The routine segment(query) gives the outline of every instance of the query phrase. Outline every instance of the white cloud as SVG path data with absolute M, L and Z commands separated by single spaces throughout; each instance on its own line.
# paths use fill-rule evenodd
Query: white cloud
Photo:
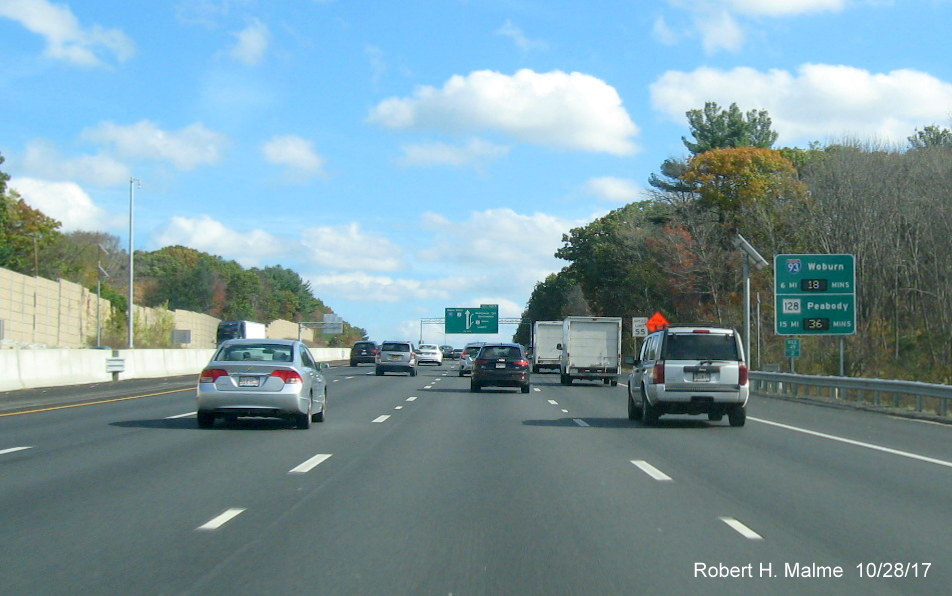
M 108 54 L 120 61 L 128 60 L 135 52 L 133 43 L 120 29 L 106 29 L 98 25 L 83 27 L 68 6 L 53 4 L 47 0 L 0 0 L 0 17 L 5 17 L 18 22 L 27 29 L 45 38 L 47 44 L 43 54 L 49 57 L 85 67 L 105 66 L 101 54 Z
M 228 137 L 209 129 L 200 123 L 190 125 L 177 132 L 164 131 L 150 121 L 144 120 L 132 125 L 124 126 L 109 122 L 104 122 L 83 132 L 83 137 L 89 141 L 113 144 L 121 156 L 138 157 L 170 162 L 181 170 L 192 170 L 201 165 L 215 164 L 220 161 Z
M 442 286 L 442 280 L 397 279 L 387 276 L 376 276 L 361 272 L 351 272 L 312 276 L 308 279 L 318 294 L 358 302 L 378 302 L 393 303 L 433 299 L 446 300 L 452 295 Z
M 655 21 L 652 28 L 652 35 L 655 40 L 664 45 L 671 46 L 676 44 L 679 40 L 679 35 L 669 27 L 664 17 L 658 17 Z
M 481 163 L 505 155 L 509 152 L 509 147 L 502 146 L 478 139 L 473 139 L 464 146 L 460 147 L 438 142 L 425 143 L 402 146 L 403 156 L 397 161 L 401 166 L 422 166 L 439 165 L 462 166 Z
M 255 65 L 260 63 L 263 59 L 270 42 L 270 32 L 267 26 L 255 18 L 245 29 L 232 35 L 238 40 L 229 53 L 232 58 L 247 65 Z
M 324 174 L 324 160 L 315 150 L 312 142 L 294 135 L 285 135 L 274 137 L 262 145 L 261 149 L 266 161 L 273 164 L 285 166 L 293 170 L 293 176 L 307 178 Z
M 545 41 L 532 39 L 526 37 L 521 28 L 514 26 L 511 21 L 507 19 L 505 23 L 500 28 L 495 31 L 495 34 L 507 37 L 513 40 L 517 47 L 524 51 L 543 50 L 547 49 L 548 45 Z
M 556 71 L 541 74 L 524 68 L 511 76 L 491 71 L 476 71 L 467 76 L 454 75 L 439 89 L 428 86 L 419 87 L 412 98 L 393 97 L 380 102 L 371 112 L 368 119 L 372 123 L 398 130 L 433 131 L 456 135 L 482 131 L 495 131 L 519 141 L 555 148 L 627 155 L 635 153 L 637 148 L 630 138 L 638 134 L 638 129 L 623 106 L 618 91 L 600 79 L 585 74 Z
M 845 8 L 846 0 L 726 0 L 726 5 L 734 11 L 741 14 L 758 16 L 781 17 L 820 12 L 838 12 Z
M 685 123 L 685 111 L 702 107 L 706 101 L 715 101 L 725 107 L 735 102 L 742 110 L 767 109 L 782 143 L 858 136 L 902 143 L 915 128 L 947 119 L 949 107 L 952 103 L 952 85 L 924 72 L 906 69 L 876 74 L 854 67 L 840 65 L 806 64 L 793 73 L 782 70 L 759 71 L 749 68 L 727 70 L 700 68 L 691 72 L 669 71 L 651 85 L 652 106 L 678 123 Z
M 597 177 L 589 180 L 583 186 L 583 191 L 594 195 L 600 199 L 608 202 L 617 203 L 628 203 L 637 200 L 641 194 L 642 189 L 634 180 L 614 177 Z
M 32 176 L 49 180 L 80 180 L 99 186 L 112 186 L 127 182 L 131 175 L 130 170 L 126 165 L 107 155 L 101 154 L 67 158 L 61 155 L 52 143 L 42 140 L 35 140 L 28 143 L 22 162 L 22 170 Z
M 718 8 L 706 9 L 700 4 L 694 15 L 694 23 L 701 36 L 705 51 L 710 54 L 720 50 L 735 52 L 739 51 L 743 44 L 745 36 L 743 31 L 732 15 L 726 10 Z
M 374 235 L 367 234 L 361 230 L 358 223 L 351 223 L 345 226 L 331 227 L 318 227 L 306 229 L 302 234 L 302 243 L 305 249 L 307 259 L 311 262 L 325 268 L 338 271 L 354 270 L 391 271 L 402 268 L 402 249 L 388 239 Z
M 173 217 L 153 235 L 153 241 L 161 246 L 182 245 L 229 259 L 233 259 L 247 267 L 260 265 L 263 260 L 290 252 L 294 247 L 293 243 L 286 241 L 261 230 L 255 230 L 240 232 L 229 228 L 205 214 L 197 218 Z
M 62 231 L 67 232 L 79 230 L 88 231 L 102 231 L 108 227 L 108 217 L 105 211 L 94 204 L 90 197 L 78 184 L 71 182 L 53 182 L 31 178 L 12 178 L 7 186 L 17 191 L 30 206 L 41 211 L 46 215 L 62 223 Z

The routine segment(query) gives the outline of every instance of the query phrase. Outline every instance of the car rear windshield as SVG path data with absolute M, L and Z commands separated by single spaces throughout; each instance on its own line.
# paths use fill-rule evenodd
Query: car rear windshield
M 736 341 L 733 335 L 724 334 L 693 333 L 689 334 L 672 334 L 667 336 L 663 350 L 662 359 L 671 360 L 739 360 Z
M 487 359 L 516 359 L 522 356 L 521 351 L 518 347 L 504 346 L 487 346 L 482 349 L 479 357 Z
M 384 343 L 380 351 L 391 352 L 409 352 L 410 350 L 409 344 L 403 343 Z
M 217 355 L 215 359 L 218 361 L 282 361 L 287 362 L 292 360 L 292 346 L 284 345 L 254 344 L 241 344 L 243 345 L 227 346 L 222 348 Z

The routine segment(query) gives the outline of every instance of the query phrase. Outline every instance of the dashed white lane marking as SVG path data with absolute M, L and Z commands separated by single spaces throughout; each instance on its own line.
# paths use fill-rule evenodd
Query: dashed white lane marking
M 566 409 L 562 409 L 562 411 L 561 409 L 562 413 L 566 413 L 570 412 Z
M 2 455 L 21 451 L 31 449 L 33 446 L 22 446 L 0 450 L 0 455 Z
M 340 379 L 335 379 L 334 378 L 333 383 L 336 383 L 340 381 Z
M 573 420 L 575 424 L 581 427 L 589 427 L 590 425 L 583 420 L 577 418 Z
M 656 480 L 661 481 L 672 481 L 672 478 L 659 470 L 644 460 L 631 460 L 631 463 Z
M 390 415 L 382 415 L 371 421 L 374 423 L 381 423 L 385 421 L 390 418 Z
M 432 387 L 432 385 L 428 385 L 424 386 L 424 389 L 431 389 Z
M 720 517 L 719 519 L 746 538 L 750 540 L 763 540 L 763 537 L 736 519 L 728 517 Z
M 288 471 L 289 474 L 303 474 L 308 472 L 328 459 L 333 455 L 331 454 L 318 454 Z
M 350 380 L 354 378 L 353 376 L 347 376 L 346 375 L 345 380 Z
M 418 399 L 418 397 L 416 396 L 409 396 L 406 401 L 408 402 L 412 402 Z
M 542 392 L 540 391 L 542 390 L 537 387 L 533 387 L 533 390 L 536 392 Z
M 167 420 L 184 418 L 197 416 L 195 415 L 198 413 L 194 411 L 186 413 L 172 416 L 166 418 Z
M 550 399 L 549 401 L 548 399 L 548 403 L 552 405 L 558 405 L 558 402 L 554 400 Z
M 952 468 L 952 462 L 929 457 L 854 440 L 818 432 L 802 428 L 761 419 L 748 417 L 752 420 L 769 425 L 810 435 L 865 448 L 890 454 L 908 458 L 947 467 Z
M 394 407 L 395 410 L 402 410 L 404 406 L 400 405 Z
M 232 508 L 227 510 L 218 516 L 198 527 L 197 530 L 201 530 L 205 531 L 216 530 L 246 510 L 242 508 Z

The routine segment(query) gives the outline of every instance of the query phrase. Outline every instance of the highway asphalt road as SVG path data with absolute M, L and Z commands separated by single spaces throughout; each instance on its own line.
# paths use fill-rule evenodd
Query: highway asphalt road
M 489 389 L 475 395 L 450 366 L 421 368 L 420 376 L 375 376 L 371 366 L 330 369 L 327 420 L 300 431 L 278 420 L 248 419 L 198 430 L 194 416 L 194 378 L 167 379 L 1 394 L 0 403 L 0 594 L 395 594 L 472 595 L 531 594 L 946 594 L 952 581 L 952 426 L 895 418 L 881 414 L 754 398 L 743 429 L 697 417 L 664 416 L 656 429 L 627 420 L 624 385 L 558 384 L 558 374 L 535 374 L 532 393 Z

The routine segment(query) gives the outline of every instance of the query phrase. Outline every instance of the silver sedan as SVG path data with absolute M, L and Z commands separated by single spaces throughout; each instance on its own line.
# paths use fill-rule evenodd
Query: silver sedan
M 312 421 L 323 422 L 325 417 L 327 389 L 323 373 L 329 364 L 316 362 L 304 343 L 294 340 L 259 340 L 238 339 L 223 342 L 200 375 L 197 388 L 197 423 L 200 428 L 211 428 L 217 416 L 231 421 L 239 417 L 276 417 L 288 419 L 299 428 L 308 429 Z

